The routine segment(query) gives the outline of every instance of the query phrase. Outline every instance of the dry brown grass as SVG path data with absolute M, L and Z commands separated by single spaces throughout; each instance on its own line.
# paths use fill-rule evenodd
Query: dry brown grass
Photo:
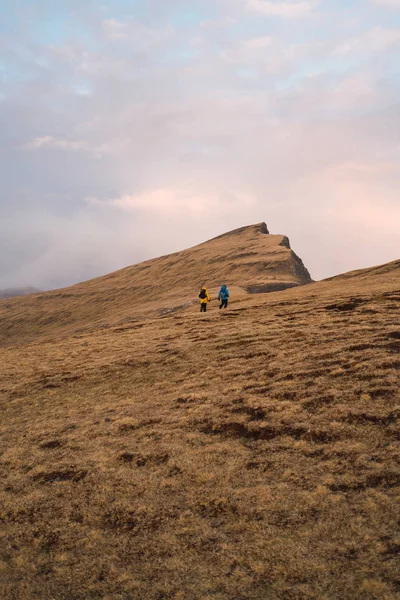
M 6 600 L 367 600 L 393 600 L 399 597 L 399 433 L 400 267 L 399 263 L 275 294 L 244 296 L 222 314 L 213 303 L 209 313 L 200 316 L 197 305 L 166 316 L 80 333 L 52 341 L 41 338 L 1 349 L 1 490 L 0 597 Z

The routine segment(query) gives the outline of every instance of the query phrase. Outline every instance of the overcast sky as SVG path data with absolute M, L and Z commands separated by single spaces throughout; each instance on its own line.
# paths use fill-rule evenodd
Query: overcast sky
M 46 289 L 70 284 L 149 258 L 188 247 L 239 226 L 265 221 L 272 233 L 286 234 L 315 279 L 400 258 L 400 0 L 43 0 L 0 0 L 0 289 L 12 285 L 32 285 Z

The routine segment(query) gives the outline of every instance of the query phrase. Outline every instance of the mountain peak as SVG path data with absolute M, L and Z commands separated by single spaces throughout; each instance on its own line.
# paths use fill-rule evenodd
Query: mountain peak
M 259 228 L 259 232 L 263 234 L 269 234 L 269 229 L 268 231 L 267 224 L 264 222 L 262 222 L 255 226 Z
M 238 235 L 245 233 L 254 233 L 269 234 L 268 228 L 265 222 L 262 222 L 257 224 L 245 226 L 229 231 L 216 237 L 209 241 L 220 239 L 231 236 Z

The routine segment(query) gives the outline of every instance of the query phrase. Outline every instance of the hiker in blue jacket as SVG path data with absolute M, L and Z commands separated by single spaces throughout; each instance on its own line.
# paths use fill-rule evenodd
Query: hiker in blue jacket
M 220 303 L 219 309 L 226 308 L 228 307 L 229 292 L 226 286 L 227 285 L 222 285 L 222 286 L 218 295 L 218 299 Z

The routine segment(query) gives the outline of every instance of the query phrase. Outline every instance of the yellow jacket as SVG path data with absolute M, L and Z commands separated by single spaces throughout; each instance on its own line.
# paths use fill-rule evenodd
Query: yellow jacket
M 210 302 L 211 299 L 208 290 L 204 287 L 203 286 L 202 290 L 205 290 L 205 298 L 199 298 L 201 304 Z

